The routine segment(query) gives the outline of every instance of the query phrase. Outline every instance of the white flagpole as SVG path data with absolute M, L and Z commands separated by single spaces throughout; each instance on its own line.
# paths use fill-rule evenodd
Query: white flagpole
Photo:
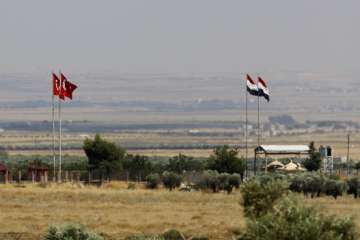
M 257 119 L 258 117 L 257 121 L 258 119 L 258 146 L 260 146 L 260 98 L 259 83 L 259 79 L 258 79 L 257 79 L 257 83 L 258 93 L 258 114 Z M 257 75 L 257 78 L 259 77 L 259 75 Z
M 52 148 L 53 162 L 53 180 L 55 183 L 56 179 L 56 163 L 55 144 L 55 102 L 53 90 L 52 88 L 52 130 L 53 144 Z M 52 82 L 53 86 L 54 88 L 54 82 Z
M 60 84 L 59 95 L 58 110 L 59 128 L 59 170 L 58 175 L 59 173 L 58 180 L 60 183 L 62 180 L 62 128 L 61 103 L 61 97 L 59 97 L 63 94 L 62 92 L 63 84 L 61 78 L 61 71 L 59 71 L 60 75 Z
M 245 106 L 245 112 L 246 110 L 245 117 L 246 117 L 245 124 L 245 178 L 249 177 L 248 176 L 247 166 L 248 156 L 248 97 L 247 84 L 247 80 L 246 78 L 245 85 L 245 99 L 246 97 Z

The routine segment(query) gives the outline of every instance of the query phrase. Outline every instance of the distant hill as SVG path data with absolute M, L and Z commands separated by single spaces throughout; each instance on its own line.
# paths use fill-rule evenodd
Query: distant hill
M 239 110 L 243 110 L 245 105 L 244 81 L 241 75 L 224 73 L 214 74 L 78 74 L 68 76 L 79 85 L 79 89 L 75 95 L 75 100 L 66 106 L 73 108 L 104 109 L 115 112 L 134 111 L 189 112 Z M 261 75 L 268 81 L 271 94 L 271 103 L 261 102 L 261 108 L 276 115 L 289 113 L 342 114 L 360 112 L 360 99 L 357 92 L 360 87 L 360 83 L 355 76 L 344 74 L 304 73 L 295 72 L 273 73 L 269 72 Z M 36 74 L 0 74 L 0 111 L 21 109 L 46 108 L 51 107 L 51 96 L 50 91 L 51 83 L 48 75 Z M 257 101 L 256 97 L 250 97 L 249 107 L 255 111 L 257 107 Z

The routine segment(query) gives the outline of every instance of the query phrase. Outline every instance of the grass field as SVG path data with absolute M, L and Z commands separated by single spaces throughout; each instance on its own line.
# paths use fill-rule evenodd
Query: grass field
M 4 237 L 23 233 L 20 239 L 37 240 L 51 224 L 60 224 L 69 222 L 83 224 L 93 231 L 106 234 L 113 239 L 122 239 L 127 236 L 135 234 L 157 234 L 173 228 L 177 229 L 188 235 L 207 235 L 212 239 L 230 239 L 233 230 L 245 227 L 245 222 L 240 204 L 240 193 L 236 192 L 230 195 L 223 193 L 218 194 L 195 192 L 187 193 L 175 191 L 171 192 L 164 190 L 146 190 L 139 187 L 135 190 L 127 190 L 127 184 L 114 182 L 102 188 L 90 187 L 83 187 L 72 185 L 51 186 L 45 188 L 34 185 L 27 185 L 21 188 L 9 185 L 0 185 L 0 220 L 1 224 L 0 233 L 3 239 L 16 239 Z M 306 199 L 302 202 L 310 206 L 315 206 L 327 214 L 335 214 L 339 216 L 353 216 L 360 230 L 360 200 L 355 200 L 349 197 L 343 197 L 336 200 L 330 198 Z

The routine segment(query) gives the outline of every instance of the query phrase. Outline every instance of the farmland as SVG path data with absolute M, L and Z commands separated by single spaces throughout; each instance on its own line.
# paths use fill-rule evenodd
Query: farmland
M 169 192 L 163 189 L 155 190 L 146 190 L 139 186 L 134 190 L 127 190 L 127 183 L 114 182 L 101 188 L 72 185 L 68 184 L 44 187 L 33 185 L 26 185 L 20 188 L 15 186 L 0 186 L 0 221 L 2 222 L 1 233 L 4 237 L 7 233 L 22 233 L 23 238 L 19 239 L 36 240 L 47 229 L 50 224 L 58 224 L 69 222 L 83 224 L 96 232 L 103 233 L 115 239 L 122 239 L 127 236 L 135 234 L 157 234 L 169 229 L 174 228 L 181 230 L 187 235 L 207 235 L 212 239 L 222 239 L 229 238 L 233 232 L 245 227 L 245 222 L 240 204 L 241 195 L 237 191 L 229 195 L 222 193 L 213 194 L 209 193 L 195 192 L 186 193 L 177 191 Z M 305 205 L 317 207 L 321 211 L 327 214 L 334 214 L 340 216 L 353 216 L 358 227 L 360 227 L 360 202 L 348 196 L 337 199 L 326 197 L 314 199 L 304 199 Z
M 245 143 L 243 135 L 235 130 L 225 130 L 232 134 L 226 134 L 223 129 L 218 133 L 212 129 L 212 134 L 203 136 L 190 134 L 184 131 L 154 131 L 115 133 L 105 133 L 101 135 L 106 139 L 116 143 L 121 146 L 128 148 L 130 153 L 152 156 L 167 157 L 176 155 L 180 152 L 184 154 L 196 157 L 208 157 L 211 153 L 214 146 L 226 144 L 233 145 L 244 145 Z M 50 154 L 52 138 L 49 132 L 7 132 L 1 133 L 0 142 L 0 146 L 5 147 L 7 146 L 10 154 L 14 155 L 18 154 L 29 155 L 46 155 Z M 315 141 L 316 145 L 329 145 L 333 147 L 334 152 L 334 156 L 341 157 L 346 156 L 347 150 L 347 135 L 343 132 L 339 131 L 332 133 L 324 133 L 302 134 L 284 136 L 262 137 L 262 144 L 307 144 L 311 141 Z M 84 139 L 84 135 L 75 133 L 64 133 L 63 140 L 66 155 L 85 156 L 81 148 Z M 350 157 L 355 160 L 360 159 L 360 133 L 351 134 Z M 249 139 L 250 148 L 255 146 L 256 137 L 254 136 Z M 244 149 L 240 149 L 240 155 L 245 155 Z M 93 137 L 93 133 L 85 136 Z

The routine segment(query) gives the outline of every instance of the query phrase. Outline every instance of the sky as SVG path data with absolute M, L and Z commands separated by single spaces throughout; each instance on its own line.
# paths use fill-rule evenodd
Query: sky
M 0 17 L 0 72 L 42 73 L 61 68 L 74 73 L 103 73 L 107 72 L 120 73 L 147 73 L 151 72 L 172 73 L 236 72 L 247 71 L 293 71 L 346 73 L 355 74 L 359 72 L 360 60 L 360 13 L 360 0 L 300 0 L 296 1 L 282 0 L 221 0 L 63 0 L 59 1 L 43 0 L 1 0 Z

